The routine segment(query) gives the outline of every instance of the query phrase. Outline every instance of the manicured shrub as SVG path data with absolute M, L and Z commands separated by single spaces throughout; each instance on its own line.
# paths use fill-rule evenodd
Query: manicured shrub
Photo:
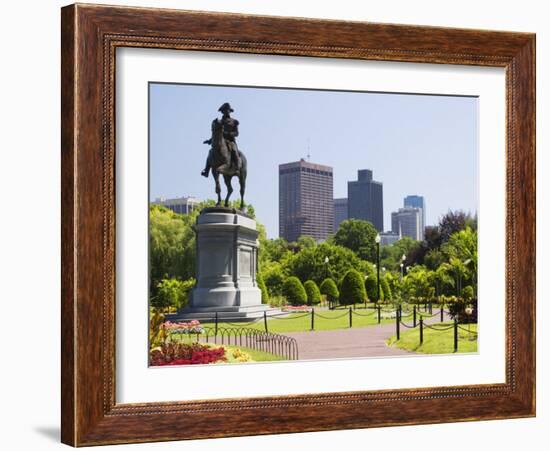
M 283 296 L 285 296 L 290 304 L 295 305 L 301 305 L 307 303 L 307 294 L 302 284 L 298 278 L 294 276 L 291 276 L 286 279 L 283 285 Z
M 256 280 L 258 287 L 261 291 L 261 297 L 262 303 L 267 303 L 269 300 L 269 294 L 266 285 L 262 276 L 260 272 L 258 272 L 256 276 Z
M 357 270 L 349 270 L 345 275 L 341 285 L 340 296 L 340 304 L 349 305 L 357 303 L 361 303 L 365 301 L 367 297 L 363 276 Z
M 327 301 L 332 302 L 336 301 L 339 297 L 339 293 L 338 289 L 334 280 L 330 278 L 326 278 L 321 284 L 320 289 L 321 294 L 326 295 Z
M 384 277 L 385 278 L 381 278 L 380 282 L 381 296 L 382 300 L 388 302 L 391 300 L 392 296 L 391 290 L 387 279 Z
M 312 280 L 309 280 L 304 283 L 304 288 L 306 292 L 307 296 L 307 301 L 309 305 L 312 305 L 319 304 L 321 299 L 321 294 L 319 289 L 316 283 Z
M 365 281 L 365 287 L 368 299 L 372 302 L 376 302 L 377 300 L 377 282 L 376 275 L 372 274 L 373 275 L 367 275 L 367 277 Z M 382 296 L 382 291 L 380 294 L 381 298 Z

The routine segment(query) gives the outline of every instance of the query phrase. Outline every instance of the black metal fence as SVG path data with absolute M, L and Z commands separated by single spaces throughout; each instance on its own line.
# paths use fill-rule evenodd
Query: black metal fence
M 200 332 L 181 334 L 182 337 L 186 336 L 190 339 L 199 342 L 231 346 L 236 346 L 243 347 L 276 355 L 286 360 L 298 360 L 298 346 L 297 342 L 294 338 L 280 334 L 268 332 L 261 330 L 248 327 L 233 327 L 229 328 L 221 327 L 201 327 Z

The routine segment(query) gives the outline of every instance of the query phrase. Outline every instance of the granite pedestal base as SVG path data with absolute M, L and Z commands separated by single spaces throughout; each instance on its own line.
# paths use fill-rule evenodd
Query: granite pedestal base
M 202 319 L 213 318 L 217 313 L 219 318 L 223 317 L 238 320 L 254 319 L 262 315 L 269 307 L 261 303 L 261 292 L 256 282 L 258 247 L 258 233 L 255 220 L 239 210 L 219 207 L 204 209 L 198 217 L 195 227 L 197 250 L 196 265 L 197 283 L 192 293 L 189 305 L 176 314 L 168 317 L 171 321 L 176 320 Z

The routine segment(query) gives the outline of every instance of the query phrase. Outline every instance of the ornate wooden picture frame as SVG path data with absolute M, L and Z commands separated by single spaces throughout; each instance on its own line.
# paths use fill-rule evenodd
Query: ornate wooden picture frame
M 62 8 L 62 379 L 62 442 L 75 446 L 189 439 L 493 419 L 535 416 L 535 38 L 534 34 L 397 25 L 136 8 L 78 5 Z M 506 288 L 506 382 L 499 384 L 334 393 L 134 404 L 118 404 L 115 399 L 115 285 L 116 281 L 115 248 L 115 50 L 124 47 L 300 56 L 501 67 L 506 69 L 506 194 Z

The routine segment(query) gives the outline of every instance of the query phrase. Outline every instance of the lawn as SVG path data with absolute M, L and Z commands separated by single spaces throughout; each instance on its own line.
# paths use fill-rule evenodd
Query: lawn
M 220 364 L 227 363 L 246 363 L 257 362 L 276 361 L 280 361 L 285 360 L 283 357 L 273 354 L 240 346 L 236 346 L 220 345 L 226 349 L 226 354 L 227 362 L 220 362 Z M 251 360 L 247 362 L 239 362 L 232 354 L 233 350 L 237 349 L 237 348 L 247 353 L 251 358 Z M 218 347 L 218 345 L 213 345 L 214 347 Z
M 287 315 L 269 318 L 267 322 L 269 332 L 278 333 L 311 331 L 311 312 L 306 313 L 292 313 Z M 315 310 L 314 323 L 314 330 L 329 330 L 349 328 L 350 324 L 349 313 L 349 309 L 323 310 Z M 366 310 L 357 309 L 352 311 L 352 327 L 362 327 L 378 325 L 377 312 L 371 309 Z M 219 322 L 219 328 L 229 328 L 249 327 L 265 331 L 264 318 L 252 322 L 228 323 Z M 381 324 L 387 324 L 395 321 L 388 318 L 382 319 Z M 209 327 L 214 327 L 214 324 L 204 324 Z
M 419 329 L 417 328 L 401 332 L 399 341 L 396 340 L 396 335 L 385 341 L 388 345 L 409 351 L 428 354 L 445 354 L 454 352 L 454 331 L 452 327 L 450 329 L 442 331 L 438 331 L 424 327 L 424 337 L 423 344 L 420 346 L 419 337 Z M 469 337 L 473 338 L 475 335 L 467 333 L 468 325 L 460 325 L 458 341 L 458 353 L 468 353 L 477 352 L 477 340 L 470 340 Z M 440 328 L 451 326 L 453 323 L 439 323 L 433 326 Z M 471 332 L 477 332 L 477 324 L 471 324 L 470 327 Z

